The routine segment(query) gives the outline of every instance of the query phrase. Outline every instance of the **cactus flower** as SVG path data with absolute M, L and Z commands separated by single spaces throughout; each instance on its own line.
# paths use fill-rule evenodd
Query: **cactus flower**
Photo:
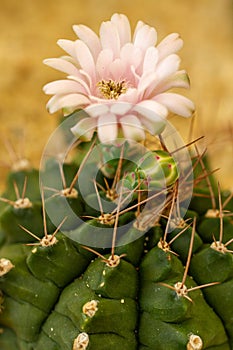
M 72 130 L 78 137 L 89 141 L 94 131 L 98 131 L 98 136 L 101 142 L 108 142 L 122 135 L 127 139 L 142 140 L 145 136 L 145 130 L 154 135 L 161 133 L 165 125 L 165 119 L 170 112 L 185 117 L 191 116 L 194 109 L 194 103 L 187 98 L 175 92 L 169 92 L 173 88 L 189 88 L 189 80 L 185 71 L 179 69 L 180 59 L 176 52 L 181 49 L 183 42 L 177 33 L 170 34 L 157 44 L 157 33 L 155 29 L 139 20 L 132 35 L 128 18 L 121 14 L 114 14 L 109 21 L 101 23 L 99 36 L 88 27 L 84 25 L 74 25 L 73 28 L 79 39 L 73 41 L 69 40 L 58 40 L 58 44 L 68 55 L 58 58 L 52 58 L 44 60 L 45 64 L 66 74 L 66 79 L 54 81 L 45 85 L 43 89 L 46 94 L 53 95 L 48 102 L 47 107 L 51 114 L 63 108 L 65 116 L 78 109 L 84 108 L 90 117 L 80 120 Z

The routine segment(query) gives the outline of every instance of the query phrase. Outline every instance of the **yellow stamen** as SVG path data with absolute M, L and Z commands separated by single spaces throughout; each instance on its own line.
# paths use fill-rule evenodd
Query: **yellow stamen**
M 120 82 L 116 82 L 110 79 L 108 81 L 102 80 L 101 81 L 97 83 L 97 86 L 102 95 L 107 99 L 118 99 L 120 95 L 126 93 L 127 90 L 126 83 L 124 80 Z

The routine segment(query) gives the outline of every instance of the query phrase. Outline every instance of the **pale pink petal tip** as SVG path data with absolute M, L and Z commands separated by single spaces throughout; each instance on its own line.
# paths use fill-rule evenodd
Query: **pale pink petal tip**
M 121 118 L 121 126 L 123 133 L 124 137 L 128 140 L 130 140 L 141 141 L 145 139 L 145 130 L 138 117 L 137 117 L 133 115 L 127 115 Z
M 80 121 L 73 127 L 71 129 L 72 133 L 79 139 L 83 141 L 89 141 L 92 139 L 94 132 L 96 128 L 96 120 L 92 118 L 85 118 Z

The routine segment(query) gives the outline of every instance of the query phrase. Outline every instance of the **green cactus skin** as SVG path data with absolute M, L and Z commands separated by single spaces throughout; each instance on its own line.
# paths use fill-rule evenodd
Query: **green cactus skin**
M 208 209 L 212 208 L 212 205 L 210 197 L 210 193 L 208 189 L 209 188 L 203 188 L 205 189 L 199 188 L 201 189 L 194 189 L 194 193 L 190 204 L 189 209 L 196 211 L 199 215 L 204 215 L 207 211 Z
M 69 231 L 76 228 L 78 224 L 77 220 L 76 218 L 81 216 L 84 215 L 84 208 L 83 201 L 78 194 L 78 192 L 74 191 L 70 194 L 66 192 L 65 194 L 61 193 L 56 196 L 48 198 L 45 201 L 46 211 L 47 209 L 49 213 L 54 212 L 52 219 L 53 222 L 53 218 L 55 214 L 56 215 L 58 216 L 56 217 L 60 219 L 66 217 L 66 219 L 63 225 L 63 229 Z M 70 213 L 70 209 L 74 214 L 74 216 L 69 215 Z M 66 207 L 67 203 L 69 208 L 67 211 Z
M 0 333 L 1 331 L 0 344 L 0 348 L 6 350 L 18 349 L 18 347 L 17 338 L 15 334 L 11 329 L 7 328 L 1 328 Z
M 132 151 L 134 155 L 133 158 L 134 159 L 137 160 L 137 156 L 136 159 L 135 159 L 136 153 L 135 155 L 135 150 L 127 143 L 129 142 L 125 142 L 123 151 L 122 153 L 122 149 L 121 145 L 112 145 L 114 146 L 100 144 L 99 146 L 99 150 L 100 158 L 98 166 L 105 177 L 109 179 L 113 179 L 115 175 L 119 163 L 119 159 L 120 159 L 122 155 L 123 162 L 122 160 L 122 173 L 126 171 L 124 170 L 126 169 L 132 165 L 130 160 L 125 159 L 124 155 L 126 155 L 130 153 L 132 158 Z
M 91 216 L 97 217 L 101 215 L 100 209 L 99 206 L 98 199 L 95 192 L 85 197 L 85 214 Z M 103 191 L 99 191 L 99 194 L 101 199 L 103 211 L 109 213 L 116 209 L 117 205 L 112 199 L 107 197 L 105 192 Z
M 77 171 L 77 167 L 75 163 L 71 162 L 62 164 L 61 166 L 58 160 L 51 158 L 49 158 L 45 163 L 43 171 L 41 175 L 43 181 L 43 178 L 45 175 L 46 179 L 46 187 L 56 190 L 60 191 L 63 187 L 62 177 L 64 174 L 64 178 L 67 186 L 65 186 L 65 187 L 69 186 L 73 179 Z M 76 183 L 74 188 L 78 189 Z M 51 191 L 49 194 L 51 195 Z
M 204 242 L 211 242 L 213 239 L 213 235 L 216 239 L 219 235 L 220 227 L 220 222 L 218 213 L 217 216 L 213 217 L 208 216 L 208 211 L 205 216 L 202 219 L 200 223 L 197 228 L 199 234 L 202 238 Z M 225 243 L 229 241 L 232 237 L 233 227 L 232 219 L 229 217 L 223 217 L 223 243 Z M 227 248 L 231 249 L 233 248 L 233 244 L 232 244 Z
M 160 224 L 159 223 L 155 223 L 148 231 L 146 235 L 144 245 L 145 249 L 145 253 L 146 253 L 154 247 L 157 246 L 158 242 L 162 239 L 163 235 L 163 230 Z
M 117 266 L 111 267 L 99 258 L 91 263 L 81 279 L 76 279 L 74 282 L 64 289 L 56 306 L 55 311 L 47 320 L 43 327 L 43 333 L 40 335 L 37 350 L 42 349 L 43 345 L 44 333 L 58 343 L 57 349 L 61 349 L 66 348 L 66 344 L 70 344 L 67 349 L 71 349 L 75 338 L 82 332 L 90 333 L 90 341 L 88 349 L 107 349 L 110 343 L 112 349 L 118 349 L 120 343 L 123 349 L 134 350 L 137 345 L 134 331 L 135 331 L 137 320 L 137 305 L 135 299 L 137 295 L 138 281 L 138 276 L 134 267 L 128 262 L 121 260 Z M 60 333 L 60 324 L 59 319 L 64 324 L 71 323 L 68 334 L 64 334 L 64 338 L 55 336 L 56 330 L 56 321 L 58 327 L 57 331 Z M 75 329 L 75 335 L 70 336 L 71 330 Z M 108 343 L 106 344 L 101 342 L 102 336 Z M 51 334 L 50 325 L 53 325 L 53 330 Z
M 39 279 L 44 281 L 51 281 L 60 288 L 62 288 L 68 284 L 74 278 L 82 273 L 86 267 L 90 259 L 87 255 L 81 254 L 76 248 L 72 241 L 62 234 L 57 234 L 56 236 L 57 242 L 54 247 L 43 247 L 39 246 L 32 249 L 29 253 L 26 260 L 29 269 L 34 276 Z M 61 260 L 61 254 L 63 257 Z
M 186 227 L 188 228 L 176 239 L 174 241 L 171 245 L 171 250 L 172 250 L 179 254 L 179 256 L 183 263 L 185 264 L 186 261 L 188 256 L 188 250 L 190 242 L 191 237 L 192 229 L 191 227 L 187 227 L 187 224 L 184 224 L 184 227 L 179 227 L 172 231 L 169 235 L 168 243 L 173 238 Z M 194 253 L 201 247 L 203 243 L 201 238 L 200 237 L 196 231 L 194 237 L 193 249 L 193 253 Z
M 136 267 L 139 266 L 145 247 L 145 238 L 141 231 L 136 228 L 132 226 L 127 232 L 127 234 L 120 239 L 118 243 L 119 244 L 115 249 L 115 253 L 118 255 L 126 254 L 125 258 L 124 259 L 132 264 Z
M 16 200 L 16 195 L 14 185 L 16 185 L 20 194 L 22 194 L 25 184 L 25 179 L 27 183 L 25 194 L 25 197 L 30 199 L 31 202 L 41 202 L 41 196 L 39 184 L 39 171 L 36 169 L 30 167 L 29 169 L 17 170 L 11 170 L 8 175 L 6 182 L 6 186 L 5 190 L 2 194 L 1 197 L 8 200 L 12 201 L 12 202 Z M 0 209 L 1 213 L 7 205 L 7 202 L 0 200 Z
M 184 282 L 188 289 L 211 282 L 221 282 L 208 288 L 190 290 L 187 297 L 178 295 L 173 286 L 182 281 L 187 258 L 192 230 L 191 226 L 169 245 L 174 236 L 183 229 L 184 220 L 175 220 L 174 231 L 167 233 L 167 242 L 163 241 L 166 224 L 166 219 L 156 220 L 145 227 L 139 225 L 137 219 L 138 207 L 129 208 L 140 198 L 135 194 L 127 205 L 129 211 L 119 215 L 118 230 L 124 233 L 117 238 L 113 256 L 110 248 L 115 224 L 114 220 L 101 219 L 102 214 L 111 219 L 111 210 L 117 210 L 117 201 L 109 201 L 110 210 L 101 212 L 94 183 L 88 184 L 83 198 L 77 182 L 78 201 L 69 201 L 74 211 L 83 218 L 84 222 L 73 230 L 63 222 L 66 234 L 58 232 L 53 236 L 54 226 L 48 219 L 47 236 L 43 237 L 43 220 L 40 200 L 33 200 L 32 205 L 38 204 L 38 213 L 31 217 L 24 211 L 20 223 L 39 238 L 32 237 L 19 228 L 13 208 L 5 204 L 0 216 L 2 235 L 2 247 L 0 251 L 0 258 L 10 259 L 12 266 L 6 274 L 0 269 L 1 310 L 0 317 L 0 350 L 7 350 L 110 350 L 164 350 L 199 350 L 204 349 L 228 350 L 233 349 L 232 291 L 233 287 L 233 256 L 229 251 L 219 252 L 211 246 L 213 233 L 217 241 L 221 228 L 219 217 L 210 218 L 203 216 L 211 206 L 211 201 L 208 197 L 208 206 L 200 210 L 192 202 L 192 211 L 188 210 L 184 219 L 196 218 L 197 222 L 189 274 Z M 108 226 L 109 236 L 95 252 L 87 250 L 77 242 L 84 238 L 91 238 L 94 246 L 93 231 L 98 243 L 100 234 Z M 223 243 L 232 240 L 232 223 L 230 217 L 224 217 L 223 222 Z M 174 168 L 169 168 L 172 174 L 165 172 L 166 184 L 172 190 L 179 173 L 174 162 Z M 76 168 L 73 163 L 64 167 L 64 174 L 67 185 L 71 183 L 76 172 Z M 145 177 L 146 172 L 155 170 L 151 164 L 151 151 L 149 157 L 142 163 L 141 176 Z M 164 157 L 163 169 L 172 159 L 166 151 L 154 151 Z M 46 188 L 45 204 L 58 205 Z M 98 181 L 104 189 L 106 184 L 105 174 L 98 171 Z M 52 175 L 50 185 L 61 191 L 61 178 L 57 178 L 54 184 Z M 46 167 L 60 171 L 57 163 L 50 162 Z M 96 164 L 91 163 L 86 165 L 94 175 Z M 66 214 L 61 208 L 58 219 L 59 224 Z M 106 192 L 101 189 L 100 197 L 105 198 Z M 154 184 L 159 185 L 154 171 Z M 118 163 L 110 163 L 117 169 Z M 96 217 L 90 220 L 85 215 Z M 32 246 L 23 245 L 29 241 Z M 113 181 L 108 179 L 109 187 Z M 87 197 L 91 201 L 86 205 Z M 21 178 L 22 187 L 25 179 Z M 232 242 L 226 249 L 231 249 Z M 132 190 L 136 183 L 130 185 Z M 125 178 L 121 170 L 121 178 Z M 195 343 L 203 343 L 194 347 Z M 127 164 L 129 170 L 132 164 Z
M 0 227 L 0 247 L 6 243 L 6 235 L 4 230 L 3 230 L 1 226 Z
M 210 305 L 213 306 L 219 316 L 223 321 L 230 339 L 231 348 L 233 345 L 233 317 L 232 313 L 233 307 L 232 295 L 233 285 L 233 258 L 231 253 L 218 251 L 214 249 L 210 246 L 204 248 L 199 252 L 192 258 L 191 267 L 191 272 L 195 279 L 199 283 L 207 283 L 212 282 L 215 278 L 222 283 L 220 284 L 203 290 L 205 297 Z M 204 265 L 207 269 L 200 269 Z
M 37 169 L 29 167 L 31 168 L 27 169 L 14 171 L 11 171 L 8 175 L 7 181 L 6 184 L 6 189 L 3 194 L 2 197 L 9 198 L 7 199 L 14 200 L 15 198 L 14 183 L 16 183 L 18 187 L 19 191 L 19 193 L 22 193 L 24 185 L 25 178 L 27 178 L 26 197 L 29 197 L 31 201 L 40 201 L 41 197 L 41 194 L 39 184 L 39 172 Z
M 16 266 L 4 277 L 1 278 L 1 289 L 5 292 L 4 301 L 5 312 L 0 315 L 0 323 L 7 327 L 13 329 L 19 339 L 27 343 L 32 343 L 36 341 L 42 324 L 48 316 L 57 300 L 60 293 L 60 289 L 77 277 L 84 271 L 88 263 L 87 258 L 78 252 L 67 237 L 58 235 L 57 242 L 53 246 L 47 247 L 27 247 L 20 244 L 14 244 L 5 246 L 1 253 Z M 61 252 L 65 254 L 64 259 L 60 260 Z
M 206 303 L 201 292 L 197 290 L 189 293 L 193 303 L 183 297 L 179 297 L 173 290 L 159 284 L 158 282 L 164 282 L 173 285 L 177 282 L 182 280 L 183 271 L 183 267 L 177 257 L 158 248 L 153 248 L 145 257 L 140 266 L 141 288 L 139 300 L 142 312 L 139 327 L 139 342 L 150 349 L 185 349 L 188 342 L 188 336 L 190 333 L 200 335 L 204 344 L 203 349 L 213 346 L 227 344 L 227 337 L 221 321 Z M 192 279 L 188 278 L 186 282 L 187 287 L 196 285 Z M 226 350 L 230 348 L 226 345 Z
M 111 233 L 113 232 L 114 221 L 110 212 L 105 215 L 94 219 L 92 219 L 82 223 L 77 229 L 66 232 L 67 236 L 73 240 L 80 242 L 87 241 L 92 242 L 91 246 L 99 247 L 100 242 L 101 244 L 101 248 L 111 247 L 112 237 Z M 131 220 L 135 218 L 135 214 L 131 212 L 127 212 L 119 217 L 119 226 L 123 226 L 125 224 L 130 223 Z M 106 227 L 109 228 L 110 233 L 105 230 Z M 101 237 L 101 242 L 99 240 L 100 235 Z
M 32 242 L 32 237 L 19 226 L 27 227 L 27 229 L 32 231 L 36 231 L 38 236 L 41 237 L 43 236 L 43 222 L 41 213 L 42 209 L 41 202 L 37 202 L 31 203 L 31 205 L 27 207 L 17 207 L 17 202 L 15 202 L 16 206 L 8 204 L 4 209 L 0 215 L 1 226 L 6 235 L 7 241 L 10 243 L 22 242 L 27 243 Z
M 230 349 L 226 335 L 221 321 L 205 302 L 200 291 L 190 292 L 193 303 L 184 298 L 178 298 L 172 290 L 158 284 L 162 281 L 172 285 L 183 278 L 183 265 L 177 257 L 157 247 L 153 248 L 145 256 L 140 266 L 140 284 L 136 268 L 122 258 L 118 267 L 110 267 L 100 258 L 95 259 L 86 270 L 89 262 L 86 257 L 80 255 L 70 240 L 60 233 L 57 237 L 58 243 L 50 247 L 27 247 L 17 244 L 6 246 L 0 252 L 13 261 L 16 267 L 9 272 L 1 282 L 1 287 L 7 295 L 4 302 L 6 310 L 1 314 L 0 321 L 5 327 L 11 327 L 17 335 L 18 349 L 30 349 L 41 350 L 46 348 L 51 349 L 72 349 L 73 342 L 80 333 L 90 333 L 88 349 L 103 349 L 105 345 L 101 344 L 101 339 L 105 339 L 112 345 L 112 349 L 117 349 L 121 343 L 122 348 L 132 350 L 138 347 L 134 332 L 137 326 L 138 312 L 136 308 L 140 307 L 141 313 L 138 329 L 140 342 L 139 349 L 150 348 L 167 349 L 171 348 L 186 349 L 189 333 L 200 334 L 205 344 L 204 348 Z M 88 318 L 81 310 L 84 305 L 93 300 L 97 301 L 99 317 Z M 22 312 L 26 315 L 33 313 L 33 317 L 17 321 L 16 314 Z M 49 308 L 48 291 L 47 285 L 55 291 L 53 296 L 50 291 L 51 304 Z M 70 284 L 75 277 L 81 274 L 80 267 L 83 263 L 84 275 Z M 40 286 L 40 300 L 32 297 Z M 187 286 L 196 286 L 195 282 L 188 278 Z M 139 307 L 134 299 L 139 295 Z M 60 256 L 65 249 L 66 251 L 61 262 Z M 59 288 L 64 288 L 62 292 L 59 296 Z M 51 314 L 52 305 L 56 305 L 54 310 Z M 232 260 L 232 256 L 228 253 L 228 259 Z M 232 267 L 228 268 L 232 276 Z M 211 286 L 210 290 L 220 286 Z M 16 293 L 20 300 L 15 300 Z M 35 332 L 31 329 L 28 325 L 32 325 Z M 158 240 L 159 234 L 155 234 Z M 122 323 L 122 317 L 126 323 Z M 107 322 L 109 316 L 111 321 Z
M 135 300 L 138 282 L 138 277 L 135 269 L 127 262 L 121 260 L 118 266 L 114 267 L 110 267 L 99 258 L 91 263 L 81 279 L 76 280 L 64 290 L 55 309 L 55 311 L 71 320 L 76 327 L 76 337 L 80 332 L 90 333 L 90 344 L 89 348 L 98 350 L 104 348 L 104 344 L 101 344 L 100 337 L 104 334 L 106 341 L 109 340 L 112 349 L 117 349 L 122 341 L 122 348 L 131 349 L 136 349 L 136 341 L 134 331 L 136 327 L 137 317 L 137 305 Z M 125 288 L 125 279 L 128 280 L 130 274 L 129 288 Z M 93 300 L 94 306 L 88 306 Z M 121 276 L 122 282 L 119 283 L 119 276 Z M 94 313 L 89 315 L 88 310 Z M 122 294 L 122 286 L 124 286 L 124 291 Z M 72 343 L 74 338 L 71 338 Z

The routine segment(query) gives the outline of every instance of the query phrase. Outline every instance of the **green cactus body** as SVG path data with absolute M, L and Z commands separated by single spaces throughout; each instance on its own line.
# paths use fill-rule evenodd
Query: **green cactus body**
M 46 187 L 49 189 L 53 189 L 58 191 L 62 189 L 64 185 L 70 186 L 69 185 L 72 181 L 77 171 L 77 165 L 73 162 L 67 162 L 63 164 L 57 160 L 52 158 L 48 158 L 45 163 L 43 167 L 43 170 L 40 175 L 41 175 L 42 180 L 46 178 Z M 65 185 L 63 182 L 64 180 L 66 183 Z M 75 184 L 76 186 L 77 188 L 77 184 Z
M 67 237 L 58 235 L 54 244 L 50 246 L 44 246 L 26 247 L 19 244 L 9 245 L 4 247 L 1 253 L 5 258 L 10 260 L 14 266 L 5 276 L 1 278 L 1 288 L 4 292 L 4 300 L 3 304 L 6 311 L 0 315 L 1 322 L 5 327 L 9 327 L 16 333 L 18 342 L 25 342 L 25 346 L 20 345 L 19 349 L 26 349 L 32 345 L 37 339 L 42 325 L 52 310 L 60 294 L 61 289 L 84 271 L 88 263 L 87 258 L 81 255 L 75 248 Z M 63 260 L 59 257 L 66 252 Z
M 95 192 L 85 197 L 85 214 L 91 216 L 97 217 L 101 215 L 98 199 Z M 114 202 L 114 193 L 113 192 L 113 197 L 110 197 L 107 193 L 103 191 L 99 191 L 100 199 L 101 197 L 102 208 L 105 213 L 111 213 L 117 207 L 117 203 Z M 115 200 L 118 196 L 115 194 L 116 196 Z
M 144 259 L 140 267 L 142 283 L 139 302 L 142 310 L 142 314 L 139 327 L 139 339 L 145 348 L 154 349 L 185 349 L 189 341 L 190 334 L 194 334 L 200 336 L 204 345 L 201 349 L 209 348 L 211 346 L 222 346 L 228 342 L 224 328 L 221 321 L 206 303 L 201 292 L 197 291 L 189 292 L 193 302 L 191 302 L 184 297 L 179 295 L 174 291 L 159 283 L 162 282 L 172 285 L 182 280 L 183 270 L 183 266 L 176 257 L 169 253 L 165 252 L 159 248 L 153 248 Z M 197 285 L 189 277 L 186 281 L 187 288 Z M 230 347 L 226 345 L 226 350 Z
M 71 239 L 85 244 L 84 242 L 91 242 L 90 246 L 102 248 L 110 247 L 112 240 L 112 235 L 114 223 L 114 218 L 111 213 L 107 213 L 102 215 L 97 218 L 92 219 L 82 223 L 77 229 L 65 233 L 71 238 Z M 122 227 L 123 234 L 125 230 L 124 225 L 130 222 L 136 215 L 132 212 L 128 212 L 120 216 L 119 221 L 119 226 L 123 226 Z M 102 237 L 100 242 L 99 237 Z M 138 237 L 136 235 L 135 239 Z M 105 229 L 108 228 L 108 231 Z
M 5 232 L 0 225 L 0 248 L 6 241 L 6 236 Z
M 0 333 L 1 331 L 0 344 L 0 348 L 6 350 L 18 349 L 18 343 L 17 338 L 15 334 L 11 329 L 7 328 L 1 328 Z
M 163 231 L 162 227 L 159 223 L 155 223 L 148 231 L 146 235 L 144 244 L 146 253 L 154 247 L 157 246 L 158 242 L 162 239 L 163 235 Z
M 219 211 L 217 210 L 209 210 L 200 222 L 200 223 L 197 228 L 199 234 L 202 238 L 204 242 L 211 242 L 214 236 L 216 239 L 219 235 L 220 228 Z M 233 228 L 233 224 L 231 218 L 229 217 L 223 217 L 223 227 L 224 225 L 223 234 L 223 243 L 225 243 L 229 241 L 232 237 Z M 233 249 L 233 244 L 229 245 L 229 249 Z
M 85 269 L 89 261 L 88 257 L 84 255 L 79 252 L 68 238 L 61 234 L 56 235 L 57 241 L 56 246 L 48 247 L 35 246 L 29 253 L 26 260 L 29 269 L 37 279 L 51 281 L 60 288 L 64 287 L 68 283 L 75 277 L 80 275 Z M 64 257 L 61 260 L 61 254 Z
M 20 208 L 20 213 L 11 205 L 5 204 L 1 213 L 2 245 L 0 252 L 0 275 L 1 303 L 0 324 L 3 332 L 0 336 L 0 350 L 110 350 L 118 349 L 131 350 L 198 350 L 205 349 L 232 350 L 232 300 L 233 263 L 231 250 L 232 228 L 231 218 L 226 216 L 221 224 L 220 217 L 209 218 L 194 211 L 179 208 L 180 216 L 171 210 L 171 194 L 176 191 L 179 167 L 166 151 L 149 152 L 143 160 L 140 153 L 137 159 L 142 160 L 137 170 L 132 163 L 125 163 L 128 174 L 121 170 L 120 181 L 123 186 L 118 188 L 113 179 L 107 179 L 94 162 L 86 163 L 86 168 L 98 175 L 98 183 L 85 181 L 85 174 L 80 172 L 79 179 L 73 188 L 79 195 L 73 198 L 66 197 L 62 191 L 70 191 L 61 181 L 71 184 L 77 171 L 73 164 L 64 166 L 64 176 L 60 174 L 60 169 L 56 162 L 47 164 L 48 169 L 55 169 L 59 178 L 49 180 L 55 191 L 51 194 L 51 188 L 45 188 L 46 200 L 32 202 L 32 208 Z M 147 207 L 147 199 L 150 204 L 150 191 L 147 182 L 144 192 L 137 192 L 141 180 L 145 180 L 149 173 L 154 192 L 160 194 L 161 187 L 159 183 L 162 177 L 167 188 L 164 194 L 166 209 L 161 219 L 156 213 L 156 205 L 160 205 L 160 200 Z M 221 230 L 223 236 L 222 253 L 208 246 L 214 233 L 216 240 Z M 190 274 L 186 279 L 181 289 L 190 243 L 193 237 Z M 134 174 L 135 182 L 129 180 L 129 200 L 121 206 L 125 198 L 124 190 L 129 174 Z M 203 294 L 196 286 L 213 282 L 222 282 L 203 289 Z M 50 221 L 49 210 L 55 209 L 56 223 Z M 118 165 L 122 160 L 118 149 L 118 162 L 111 163 L 115 170 L 119 169 Z M 196 230 L 187 226 L 190 219 L 197 222 Z M 67 207 L 79 220 L 77 226 L 70 216 Z M 18 223 L 31 233 L 24 232 Z M 114 196 L 108 198 L 110 188 Z M 173 215 L 168 218 L 169 209 Z M 167 233 L 167 226 L 173 229 Z M 49 211 L 45 216 L 44 207 Z M 161 165 L 154 164 L 161 160 Z
M 32 203 L 27 197 L 23 200 L 14 202 L 13 205 L 9 204 L 5 207 L 0 216 L 0 221 L 2 228 L 6 235 L 8 243 L 19 242 L 23 242 L 28 243 L 32 241 L 32 237 L 28 233 L 24 232 L 21 226 L 25 227 L 29 230 L 36 231 L 39 237 L 43 237 L 43 222 L 41 214 L 42 209 L 40 202 L 36 202 Z
M 39 173 L 38 169 L 32 168 L 30 167 L 27 169 L 11 171 L 8 176 L 6 184 L 6 189 L 3 194 L 2 196 L 11 200 L 14 200 L 15 198 L 14 183 L 16 183 L 18 187 L 20 193 L 22 193 L 24 185 L 25 179 L 26 177 L 27 181 L 27 185 L 25 195 L 29 197 L 31 201 L 40 201 L 41 197 L 40 189 L 39 184 Z
M 168 241 L 175 237 L 177 235 L 186 227 L 188 228 L 177 238 L 174 241 L 171 245 L 171 249 L 177 253 L 178 253 L 183 263 L 185 263 L 187 259 L 188 254 L 188 250 L 190 242 L 192 230 L 192 228 L 187 226 L 187 224 L 184 224 L 184 227 L 179 227 L 173 230 L 169 235 L 169 239 Z M 199 249 L 201 247 L 203 243 L 199 235 L 195 232 L 193 248 L 193 253 Z
M 137 320 L 137 305 L 135 299 L 137 295 L 138 281 L 138 277 L 135 268 L 129 263 L 123 260 L 117 261 L 118 257 L 111 267 L 111 260 L 109 267 L 108 262 L 104 262 L 99 258 L 90 264 L 84 275 L 82 280 L 76 280 L 75 282 L 79 287 L 72 286 L 78 295 L 75 308 L 67 305 L 66 298 L 64 300 L 64 306 L 70 310 L 80 310 L 81 317 L 69 310 L 69 316 L 81 332 L 90 333 L 90 349 L 101 349 L 105 347 L 100 341 L 101 334 L 105 334 L 106 340 L 109 339 L 112 349 L 117 349 L 120 343 L 122 348 L 131 349 L 136 349 L 136 341 L 135 332 Z M 64 312 L 61 308 L 62 302 L 61 298 L 57 307 L 57 311 Z M 71 303 L 74 302 L 70 297 Z
M 115 249 L 115 253 L 119 255 L 123 254 L 127 255 L 123 258 L 127 261 L 131 263 L 135 266 L 139 266 L 139 264 L 143 255 L 145 247 L 145 239 L 144 232 L 142 232 L 133 226 L 132 226 L 120 240 L 119 239 L 118 245 Z
M 100 158 L 98 166 L 101 170 L 102 174 L 107 178 L 109 179 L 113 179 L 116 173 L 119 164 L 119 160 L 122 159 L 122 174 L 128 167 L 132 166 L 133 163 L 124 156 L 128 154 L 129 152 L 133 158 L 133 160 L 137 160 L 137 154 L 133 148 L 126 142 L 124 143 L 124 147 L 123 151 L 121 145 L 104 145 L 100 144 L 99 146 Z M 133 151 L 133 156 L 132 154 Z
M 231 253 L 217 250 L 216 251 L 214 242 L 211 246 L 203 249 L 193 257 L 191 264 L 191 271 L 195 279 L 200 283 L 209 283 L 217 280 L 221 283 L 210 288 L 206 288 L 203 292 L 208 302 L 214 309 L 219 316 L 223 321 L 230 338 L 230 344 L 233 345 L 233 317 L 232 313 L 233 307 L 232 297 L 233 283 L 233 258 Z M 205 266 L 205 269 L 201 269 L 201 266 Z
M 9 202 L 13 207 L 17 208 L 21 206 L 20 199 L 20 194 L 24 193 L 24 197 L 25 201 L 24 206 L 27 207 L 27 201 L 34 203 L 40 203 L 41 199 L 39 184 L 39 170 L 29 167 L 28 169 L 16 170 L 12 170 L 8 175 L 7 180 L 6 187 L 5 191 L 1 194 L 0 209 L 1 213 L 0 216 L 2 216 L 4 209 L 8 208 L 7 212 L 11 211 L 9 208 Z M 17 190 L 17 195 L 15 194 Z M 16 195 L 18 197 L 16 200 Z
M 74 190 L 70 193 L 63 191 L 56 196 L 52 196 L 46 199 L 45 203 L 46 209 L 51 215 L 52 220 L 55 225 L 57 225 L 61 222 L 62 218 L 66 218 L 66 219 L 63 225 L 63 229 L 69 231 L 77 227 L 78 225 L 77 216 L 79 217 L 84 214 L 84 207 L 82 198 L 79 196 L 77 191 L 73 189 Z M 55 220 L 52 219 L 56 216 L 57 219 Z

